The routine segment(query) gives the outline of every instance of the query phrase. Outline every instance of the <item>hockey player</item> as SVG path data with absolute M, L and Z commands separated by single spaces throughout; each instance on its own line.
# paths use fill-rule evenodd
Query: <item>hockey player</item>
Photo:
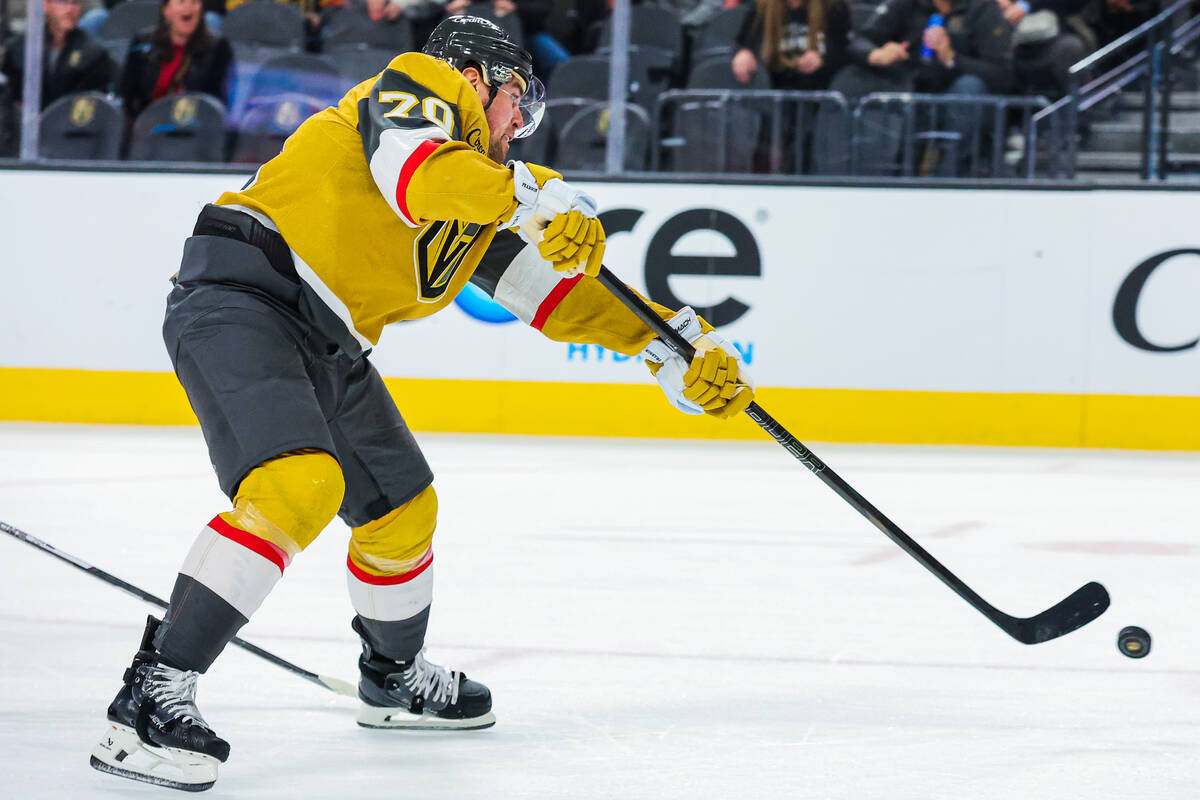
M 482 728 L 495 724 L 487 686 L 425 659 L 423 648 L 432 595 L 432 539 L 437 509 L 431 470 L 367 355 L 387 323 L 424 317 L 448 305 L 469 280 L 551 340 L 596 344 L 631 355 L 643 352 L 673 404 L 690 413 L 730 417 L 747 407 L 754 392 L 739 368 L 736 352 L 689 309 L 654 308 L 697 345 L 691 364 L 672 354 L 596 280 L 606 243 L 593 199 L 545 167 L 504 160 L 511 140 L 531 133 L 541 118 L 544 96 L 528 55 L 491 22 L 461 15 L 440 22 L 422 52 L 398 55 L 381 74 L 354 87 L 339 103 L 309 118 L 242 190 L 224 194 L 201 212 L 168 300 L 163 335 L 175 369 L 199 420 L 220 485 L 233 504 L 205 525 L 180 569 L 164 619 L 149 619 L 139 648 L 107 713 L 110 726 L 92 753 L 91 765 L 108 773 L 193 791 L 210 787 L 229 751 L 195 706 L 196 682 L 263 601 L 291 562 L 336 515 L 352 528 L 345 574 L 361 641 L 358 724 L 373 728 Z

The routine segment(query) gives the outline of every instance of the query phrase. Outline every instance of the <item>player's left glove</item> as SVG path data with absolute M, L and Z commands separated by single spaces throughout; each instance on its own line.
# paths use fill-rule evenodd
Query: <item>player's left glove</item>
M 747 408 L 754 396 L 754 385 L 741 367 L 736 348 L 713 330 L 704 334 L 700 319 L 691 308 L 686 306 L 667 322 L 697 349 L 690 363 L 675 353 L 660 339 L 654 339 L 642 352 L 643 358 L 672 404 L 685 413 L 696 415 L 704 413 L 723 419 L 732 418 Z
M 557 172 L 513 160 L 510 164 L 514 174 L 514 193 L 518 206 L 504 227 L 514 229 L 526 242 L 538 245 L 539 254 L 567 277 L 583 272 L 593 278 L 599 273 L 605 248 L 605 236 L 602 225 L 597 218 L 597 207 L 594 199 L 562 180 Z

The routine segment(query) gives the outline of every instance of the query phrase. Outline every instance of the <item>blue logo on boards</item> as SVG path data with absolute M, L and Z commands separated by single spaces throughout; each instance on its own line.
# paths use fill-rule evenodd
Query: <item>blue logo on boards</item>
M 516 321 L 516 317 L 493 300 L 481 289 L 472 284 L 467 283 L 455 298 L 455 304 L 465 313 L 472 318 L 485 323 L 494 324 L 501 324 Z
M 633 360 L 642 361 L 641 356 L 630 356 L 610 350 L 594 344 L 583 344 L 567 343 L 566 348 L 566 360 L 570 362 L 579 361 L 593 363 L 601 363 L 606 362 L 619 363 Z M 743 365 L 749 365 L 753 363 L 754 355 L 754 342 L 731 342 L 737 351 Z

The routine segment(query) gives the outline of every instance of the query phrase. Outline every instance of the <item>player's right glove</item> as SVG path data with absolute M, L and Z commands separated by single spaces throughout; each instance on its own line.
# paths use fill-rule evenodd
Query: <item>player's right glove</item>
M 528 243 L 537 244 L 539 252 L 554 268 L 569 277 L 582 272 L 592 277 L 599 273 L 605 248 L 605 236 L 602 225 L 597 218 L 597 207 L 593 198 L 562 180 L 558 173 L 532 165 L 542 177 L 540 183 L 529 165 L 519 161 L 511 161 L 515 186 L 514 193 L 518 206 L 504 227 L 514 229 Z
M 691 308 L 685 306 L 667 322 L 696 348 L 696 352 L 689 364 L 659 339 L 654 339 L 640 354 L 672 404 L 685 413 L 696 415 L 704 413 L 723 419 L 731 418 L 746 409 L 754 397 L 754 386 L 741 367 L 736 348 L 714 331 L 703 332 L 702 321 Z

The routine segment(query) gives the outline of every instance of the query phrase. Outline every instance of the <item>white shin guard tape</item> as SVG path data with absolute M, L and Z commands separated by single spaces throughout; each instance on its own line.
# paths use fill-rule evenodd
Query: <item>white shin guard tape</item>
M 377 621 L 401 621 L 415 616 L 430 606 L 432 601 L 433 569 L 431 564 L 410 580 L 397 583 L 370 583 L 359 578 L 347 568 L 347 583 L 353 607 L 360 616 Z
M 282 575 L 281 567 L 275 562 L 255 551 L 218 533 L 207 525 L 198 536 L 179 571 L 191 577 L 211 590 L 231 605 L 246 619 L 250 619 Z

